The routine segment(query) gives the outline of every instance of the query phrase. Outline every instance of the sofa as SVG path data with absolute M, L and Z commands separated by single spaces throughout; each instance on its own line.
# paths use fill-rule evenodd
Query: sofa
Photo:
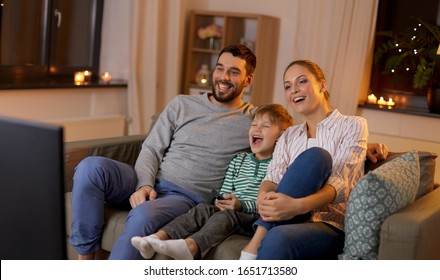
M 378 246 L 377 259 L 440 259 L 440 204 L 440 188 L 438 184 L 434 184 L 435 160 L 437 155 L 432 153 L 416 151 L 420 161 L 420 182 L 416 199 L 404 207 L 384 218 L 380 223 L 380 240 L 377 240 Z M 81 160 L 88 156 L 103 156 L 134 165 L 146 135 L 135 135 L 119 137 L 71 142 L 65 143 L 65 176 L 66 240 L 68 248 L 68 259 L 76 259 L 77 255 L 75 251 L 68 242 L 71 220 L 71 193 L 73 185 L 73 178 L 74 169 Z M 101 249 L 96 255 L 96 259 L 106 259 L 115 241 L 124 229 L 125 221 L 128 211 L 106 207 L 105 214 L 105 224 L 101 244 Z M 249 239 L 243 236 L 232 235 L 215 248 L 211 250 L 205 259 L 238 259 L 242 248 L 246 245 Z M 366 174 L 378 170 L 380 166 L 384 165 L 404 154 L 390 152 L 388 159 L 374 164 L 368 161 L 365 163 Z M 156 254 L 152 259 L 169 259 L 165 256 Z

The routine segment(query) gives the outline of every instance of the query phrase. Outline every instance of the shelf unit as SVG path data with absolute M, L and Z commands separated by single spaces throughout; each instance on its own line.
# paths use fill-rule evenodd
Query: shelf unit
M 238 44 L 243 43 L 247 45 L 253 50 L 257 57 L 257 65 L 253 84 L 247 88 L 246 95 L 243 99 L 249 100 L 255 105 L 259 105 L 272 102 L 273 89 L 277 56 L 279 31 L 279 19 L 274 17 L 256 14 L 238 13 L 207 11 L 199 11 L 195 10 L 190 12 L 188 35 L 185 60 L 186 58 L 185 70 L 183 74 L 183 92 L 186 94 L 196 94 L 202 92 L 211 91 L 211 80 L 207 86 L 202 86 L 196 83 L 195 79 L 198 71 L 205 63 L 211 72 L 215 66 L 219 52 L 224 47 L 231 44 Z M 213 23 L 220 27 L 222 31 L 222 37 L 214 40 L 210 39 L 202 39 L 198 37 L 198 30 Z

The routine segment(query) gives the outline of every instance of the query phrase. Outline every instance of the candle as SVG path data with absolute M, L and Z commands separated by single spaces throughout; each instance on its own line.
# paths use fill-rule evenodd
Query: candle
M 111 81 L 112 77 L 110 73 L 109 72 L 105 72 L 101 75 L 101 79 L 102 81 L 107 83 Z
M 85 84 L 87 84 L 91 82 L 92 74 L 92 72 L 88 70 L 85 70 L 84 73 L 84 80 Z
M 378 105 L 387 105 L 387 101 L 385 101 L 383 97 L 380 97 L 380 98 L 377 102 Z
M 75 72 L 74 75 L 74 81 L 75 85 L 80 85 L 84 84 L 85 79 L 84 72 L 80 71 L 82 72 Z
M 209 82 L 209 80 L 210 72 L 207 64 L 203 64 L 199 70 L 196 74 L 196 82 L 201 86 L 207 86 Z
M 377 97 L 373 94 L 369 94 L 371 95 L 368 95 L 367 99 L 367 103 L 370 104 L 376 104 L 377 100 Z
M 389 99 L 386 103 L 386 104 L 388 107 L 392 107 L 396 104 L 395 103 L 392 99 L 393 98 L 389 98 Z

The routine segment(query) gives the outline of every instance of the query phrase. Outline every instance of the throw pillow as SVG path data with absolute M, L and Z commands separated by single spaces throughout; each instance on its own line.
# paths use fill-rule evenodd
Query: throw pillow
M 420 170 L 420 181 L 418 191 L 415 200 L 416 200 L 428 193 L 434 189 L 434 182 L 435 170 L 437 154 L 425 151 L 418 151 L 419 162 Z M 376 164 L 366 159 L 365 166 L 365 174 L 398 157 L 404 154 L 404 152 L 389 152 L 388 156 L 386 160 L 378 161 Z
M 413 202 L 418 189 L 420 173 L 418 155 L 416 151 L 412 150 L 386 163 L 374 170 L 370 172 L 361 179 L 350 194 L 347 206 L 345 224 L 345 244 L 343 253 L 339 257 L 339 259 L 377 259 L 380 237 L 380 229 L 383 222 L 387 217 Z

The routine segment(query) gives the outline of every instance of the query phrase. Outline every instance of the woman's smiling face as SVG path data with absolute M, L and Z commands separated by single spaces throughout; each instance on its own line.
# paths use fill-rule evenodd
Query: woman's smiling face
M 325 103 L 325 99 L 323 94 L 321 94 L 325 89 L 325 81 L 319 82 L 313 74 L 307 69 L 309 68 L 296 64 L 294 64 L 286 70 L 284 77 L 284 91 L 286 100 L 288 101 L 291 108 L 296 112 L 305 115 L 313 111 L 318 107 Z

